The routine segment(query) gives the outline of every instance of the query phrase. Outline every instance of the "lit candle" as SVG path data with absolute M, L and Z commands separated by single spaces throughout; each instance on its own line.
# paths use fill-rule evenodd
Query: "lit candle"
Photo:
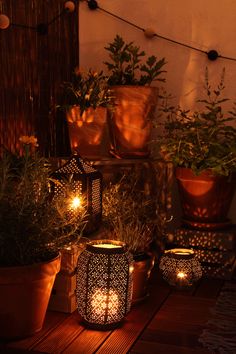
M 71 201 L 70 206 L 73 210 L 76 210 L 82 207 L 82 198 L 80 197 L 76 197 L 78 196 L 74 197 Z

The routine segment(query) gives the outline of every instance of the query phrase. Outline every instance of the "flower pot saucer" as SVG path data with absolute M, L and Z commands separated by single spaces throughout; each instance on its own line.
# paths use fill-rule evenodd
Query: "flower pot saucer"
M 211 231 L 218 230 L 230 227 L 232 224 L 230 220 L 228 219 L 227 219 L 223 222 L 217 222 L 213 223 L 209 222 L 200 222 L 192 220 L 182 219 L 183 224 L 192 228 L 200 230 L 209 230 Z

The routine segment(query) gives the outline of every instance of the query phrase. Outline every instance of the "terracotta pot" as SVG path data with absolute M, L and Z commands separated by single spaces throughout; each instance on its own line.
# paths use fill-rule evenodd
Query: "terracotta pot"
M 1 338 L 19 338 L 32 335 L 41 330 L 44 320 L 51 292 L 56 275 L 60 269 L 60 256 L 58 256 L 50 261 L 27 266 L 11 267 L 0 267 L 0 292 L 1 296 L 0 307 L 0 334 Z
M 109 156 L 109 142 L 107 122 L 107 109 L 104 107 L 97 107 L 96 109 L 90 108 L 83 112 L 82 116 L 80 116 L 80 107 L 72 107 L 70 111 L 67 114 L 67 120 L 69 135 L 70 145 L 72 153 L 77 152 L 83 157 L 89 158 L 103 156 Z
M 134 261 L 133 282 L 133 288 L 132 301 L 132 305 L 134 305 L 144 300 L 145 300 L 148 295 L 148 286 L 149 280 L 153 266 L 154 266 L 154 257 L 150 255 L 146 254 L 139 258 L 134 256 Z
M 158 89 L 156 87 L 136 86 L 115 86 L 111 88 L 115 97 L 115 108 L 110 115 L 109 125 L 111 138 L 111 153 L 120 157 L 129 158 L 136 157 L 147 157 L 150 153 L 148 143 L 150 141 L 151 129 L 151 119 L 156 107 L 158 93 Z
M 184 222 L 198 228 L 213 228 L 215 229 L 224 227 L 230 222 L 227 218 L 228 213 L 233 197 L 235 189 L 235 178 L 231 177 L 213 175 L 210 170 L 203 171 L 200 175 L 196 176 L 191 169 L 183 168 L 177 168 L 175 174 L 177 179 L 181 202 L 182 203 L 183 219 Z

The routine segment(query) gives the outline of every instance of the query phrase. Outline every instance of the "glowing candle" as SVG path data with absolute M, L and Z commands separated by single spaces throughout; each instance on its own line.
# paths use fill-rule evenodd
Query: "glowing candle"
M 76 210 L 82 207 L 82 199 L 81 197 L 77 197 L 77 196 L 73 198 L 70 204 L 70 207 L 74 210 Z

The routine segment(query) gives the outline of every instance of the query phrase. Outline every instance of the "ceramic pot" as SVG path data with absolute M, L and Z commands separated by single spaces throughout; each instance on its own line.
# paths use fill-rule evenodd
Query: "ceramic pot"
M 96 109 L 90 108 L 82 113 L 82 117 L 80 114 L 80 108 L 76 106 L 71 108 L 66 117 L 67 121 L 69 135 L 70 145 L 72 153 L 79 153 L 83 157 L 89 158 L 93 158 L 105 156 L 109 156 L 109 142 L 107 122 L 107 108 L 103 107 L 97 107 Z
M 230 177 L 212 174 L 210 170 L 207 170 L 196 176 L 191 169 L 178 167 L 175 172 L 182 206 L 183 216 L 183 222 L 195 228 L 220 229 L 231 223 L 227 218 L 228 213 L 234 194 L 236 181 L 233 175 Z
M 151 121 L 153 115 L 156 108 L 158 90 L 156 87 L 136 86 L 115 86 L 111 88 L 115 98 L 115 108 L 110 112 L 109 119 L 109 125 L 111 140 L 111 154 L 123 158 L 137 158 L 148 157 L 150 153 L 149 146 L 148 144 L 150 140 L 152 126 Z
M 59 254 L 57 257 L 49 261 L 26 266 L 12 267 L 0 267 L 0 292 L 1 296 L 0 307 L 0 334 L 1 338 L 19 338 L 29 336 L 34 334 L 42 329 L 43 324 L 53 284 L 56 276 L 60 269 L 60 262 L 61 258 Z
M 149 280 L 153 266 L 154 266 L 154 258 L 152 255 L 146 254 L 143 254 L 139 255 L 134 255 L 134 261 L 133 282 L 133 286 L 132 305 L 134 305 L 146 299 L 148 295 L 148 288 Z

